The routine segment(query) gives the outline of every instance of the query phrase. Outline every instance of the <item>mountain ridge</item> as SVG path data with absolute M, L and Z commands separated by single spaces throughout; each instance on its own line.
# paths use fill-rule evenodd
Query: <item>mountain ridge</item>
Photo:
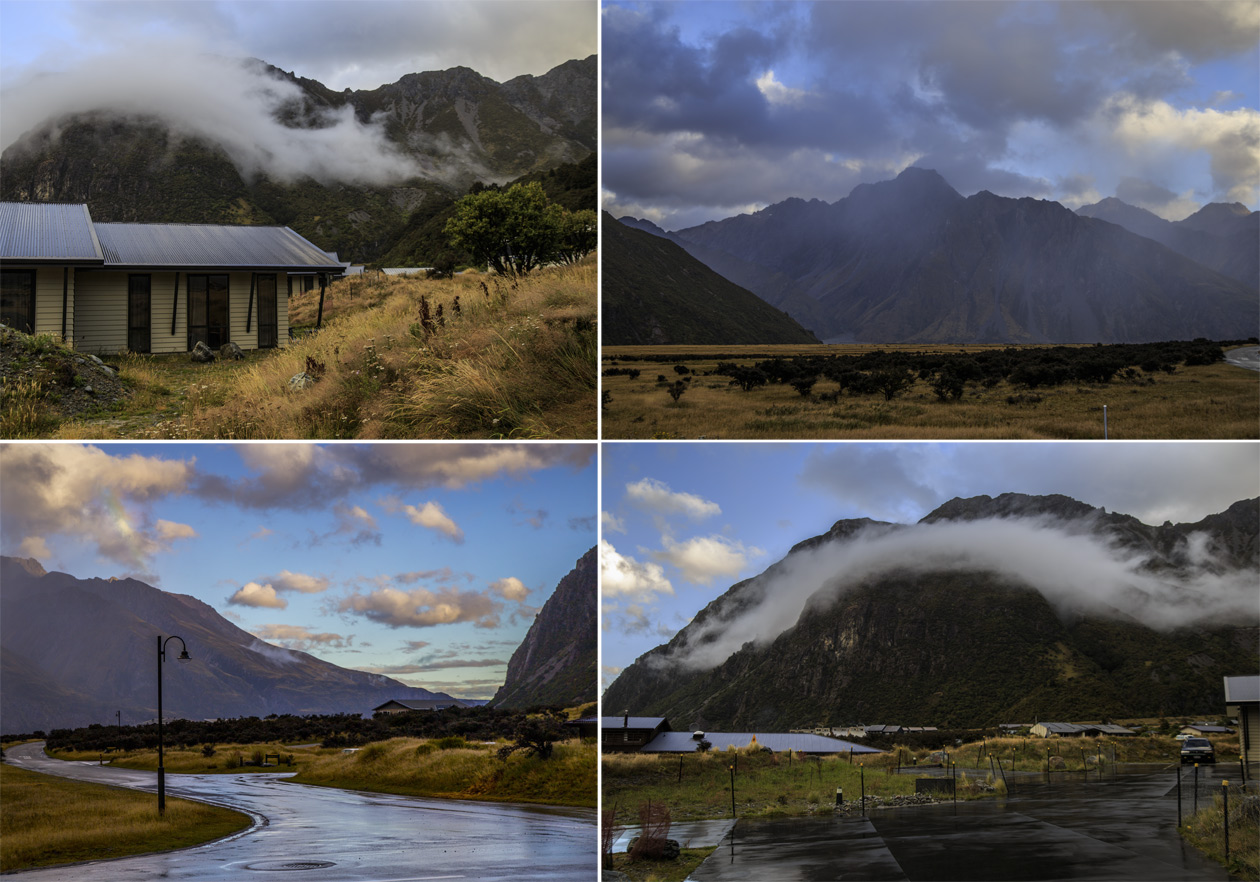
M 1221 677 L 1257 669 L 1260 616 L 1194 618 L 1172 587 L 1188 572 L 1251 580 L 1259 567 L 1260 499 L 1242 500 L 1193 524 L 1155 526 L 1063 496 L 1006 495 L 949 500 L 911 526 L 856 518 L 836 522 L 826 533 L 804 540 L 760 574 L 737 583 L 705 606 L 670 641 L 638 657 L 604 692 L 607 705 L 670 718 L 675 727 L 750 729 L 896 721 L 907 725 L 984 726 L 1017 719 L 1196 714 L 1218 709 Z M 970 554 L 946 566 L 920 564 L 934 553 L 929 546 L 897 546 L 925 528 L 954 541 L 971 521 L 987 532 L 1004 523 L 1092 540 L 1114 559 L 1130 561 L 1132 586 L 1112 592 L 1052 593 Z M 792 605 L 784 590 L 794 582 L 809 590 L 800 614 L 777 634 L 744 640 L 750 620 Z M 873 567 L 860 553 L 882 541 L 901 555 Z M 1162 629 L 1144 623 L 1154 597 L 1176 616 Z M 844 577 L 827 575 L 843 561 Z M 1200 559 L 1207 550 L 1213 557 L 1208 569 Z

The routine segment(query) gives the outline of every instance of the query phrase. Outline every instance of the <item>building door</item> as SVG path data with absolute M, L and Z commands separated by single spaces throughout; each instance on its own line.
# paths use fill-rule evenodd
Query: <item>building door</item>
M 9 327 L 30 334 L 34 334 L 35 318 L 35 270 L 2 270 L 0 274 L 0 322 Z
M 187 282 L 187 292 L 188 350 L 194 349 L 196 343 L 202 342 L 214 351 L 230 340 L 229 275 L 225 274 L 205 275 L 189 274 Z
M 278 344 L 277 284 L 275 275 L 259 275 L 257 279 L 258 333 L 257 343 L 258 348 L 275 348 Z
M 151 350 L 151 276 L 147 275 L 130 275 L 128 290 L 128 349 L 133 352 L 148 354 Z

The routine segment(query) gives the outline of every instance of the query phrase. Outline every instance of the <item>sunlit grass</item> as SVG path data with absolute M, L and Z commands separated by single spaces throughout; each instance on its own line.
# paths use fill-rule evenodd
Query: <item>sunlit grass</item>
M 243 744 L 215 744 L 211 756 L 206 756 L 203 746 L 171 746 L 164 749 L 163 766 L 168 773 L 203 774 L 223 773 L 295 771 L 310 760 L 321 749 L 315 748 L 292 748 L 274 742 Z M 67 761 L 105 761 L 112 766 L 145 771 L 157 771 L 158 759 L 156 748 L 109 752 L 60 750 L 47 752 L 51 757 Z M 260 759 L 272 764 L 267 766 L 253 765 Z M 276 765 L 276 755 L 281 757 L 280 765 Z
M 158 816 L 155 795 L 36 773 L 6 764 L 0 766 L 0 868 L 3 872 L 61 863 L 100 859 L 193 846 L 229 835 L 247 827 L 251 818 L 238 812 L 177 798 L 167 798 L 165 816 Z
M 501 761 L 495 753 L 502 744 L 489 745 L 473 744 L 461 748 L 441 749 L 436 742 L 412 738 L 399 738 L 371 744 L 354 753 L 325 752 L 304 766 L 293 782 L 416 796 L 455 798 L 595 807 L 596 801 L 596 745 L 576 741 L 556 742 L 552 756 L 545 760 L 517 754 Z

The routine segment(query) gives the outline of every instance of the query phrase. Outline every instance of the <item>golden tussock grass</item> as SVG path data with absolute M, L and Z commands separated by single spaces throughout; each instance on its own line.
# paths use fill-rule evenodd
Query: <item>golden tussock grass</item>
M 1103 405 L 1107 405 L 1108 436 L 1114 440 L 1260 437 L 1260 374 L 1224 364 L 1178 368 L 1177 373 L 1133 381 L 1117 379 L 1107 384 L 1076 384 L 1032 390 L 1002 382 L 987 390 L 973 382 L 960 401 L 940 401 L 926 381 L 916 380 L 906 393 L 887 402 L 881 394 L 857 396 L 844 392 L 832 403 L 822 399 L 839 388 L 833 381 L 819 380 L 805 399 L 789 385 L 768 385 L 745 393 L 722 375 L 695 375 L 676 404 L 666 390 L 676 379 L 671 358 L 656 362 L 626 361 L 619 366 L 640 369 L 637 380 L 624 376 L 602 377 L 602 388 L 611 396 L 602 414 L 602 436 L 607 439 L 823 439 L 1103 439 Z M 720 359 L 683 361 L 693 371 L 711 371 Z M 606 366 L 614 353 L 604 350 Z
M 294 771 L 310 760 L 318 748 L 291 748 L 274 743 L 215 744 L 213 756 L 206 757 L 201 746 L 178 747 L 172 746 L 164 748 L 163 765 L 167 773 L 195 774 Z M 104 758 L 109 765 L 144 771 L 156 771 L 158 764 L 157 749 L 136 750 L 102 753 L 98 751 L 48 751 L 49 755 L 60 760 L 80 762 L 94 762 Z M 247 763 L 272 755 L 270 766 L 240 765 L 241 757 Z M 282 756 L 282 763 L 276 767 L 273 755 Z M 283 758 L 292 758 L 292 766 L 283 762 Z
M 245 361 L 194 365 L 184 356 L 121 356 L 121 376 L 133 386 L 133 397 L 119 413 L 61 424 L 57 437 L 106 437 L 252 439 L 430 438 L 587 439 L 596 436 L 597 404 L 596 262 L 593 256 L 574 266 L 545 268 L 519 279 L 469 273 L 445 281 L 383 276 L 342 279 L 325 293 L 322 329 L 314 331 L 319 291 L 295 294 L 290 303 L 290 325 L 304 330 L 283 349 L 247 353 Z M 316 380 L 304 390 L 290 389 L 290 378 L 307 371 Z M 430 323 L 422 321 L 422 298 L 428 304 Z
M 0 787 L 4 792 L 0 807 L 0 870 L 8 871 L 68 862 L 103 859 L 186 847 L 211 841 L 244 829 L 250 824 L 250 818 L 238 812 L 181 799 L 167 798 L 165 817 L 158 816 L 155 795 L 102 785 L 57 778 L 4 764 L 0 766 Z
M 466 748 L 438 749 L 433 742 L 412 738 L 400 738 L 368 745 L 355 753 L 325 752 L 304 766 L 293 782 L 418 796 L 594 807 L 596 803 L 596 745 L 574 741 L 556 742 L 552 756 L 545 760 L 519 754 L 500 761 L 495 752 L 500 745 L 471 744 Z

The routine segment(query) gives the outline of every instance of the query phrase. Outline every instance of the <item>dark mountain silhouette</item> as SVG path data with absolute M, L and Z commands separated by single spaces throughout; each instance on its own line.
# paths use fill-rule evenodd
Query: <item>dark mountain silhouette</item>
M 1251 337 L 1260 323 L 1260 302 L 1256 290 L 1117 225 L 1077 215 L 1055 202 L 1000 197 L 985 191 L 964 199 L 934 171 L 909 167 L 894 180 L 861 185 L 836 203 L 790 199 L 759 211 L 674 232 L 669 236 L 714 270 L 786 311 L 828 341 L 1077 343 L 1142 342 L 1199 337 L 1234 339 Z
M 1178 253 L 1222 274 L 1238 280 L 1254 290 L 1260 290 L 1260 213 L 1252 212 L 1240 203 L 1211 203 L 1182 221 L 1170 222 L 1144 209 L 1129 205 L 1113 196 L 1094 204 L 1077 208 L 1077 214 L 1111 222 L 1142 236 L 1158 242 Z
M 1031 585 L 989 569 L 958 566 L 926 572 L 895 566 L 880 570 L 832 600 L 825 579 L 793 625 L 765 643 L 747 642 L 713 667 L 703 668 L 682 661 L 692 652 L 723 636 L 731 622 L 766 609 L 758 605 L 794 567 L 819 558 L 816 551 L 910 528 L 862 519 L 837 522 L 828 533 L 801 542 L 762 574 L 735 585 L 703 609 L 669 643 L 649 651 L 624 670 L 603 695 L 604 705 L 669 718 L 675 729 L 778 729 L 814 724 L 886 723 L 968 727 L 1027 720 L 1220 713 L 1222 676 L 1257 670 L 1260 623 L 1254 615 L 1232 622 L 1196 623 L 1159 631 L 1114 608 L 1106 612 L 1053 602 Z M 1022 518 L 1104 538 L 1120 552 L 1145 555 L 1151 574 L 1179 574 L 1204 548 L 1212 550 L 1214 574 L 1254 574 L 1260 567 L 1260 499 L 1242 501 L 1195 524 L 1149 526 L 1132 517 L 1095 508 L 1064 496 L 1009 495 L 952 500 L 922 519 L 925 524 L 995 518 Z
M 360 122 L 379 121 L 392 148 L 415 162 L 420 174 L 385 187 L 305 177 L 288 183 L 241 172 L 220 145 L 188 135 L 161 117 L 93 112 L 48 120 L 8 147 L 0 158 L 0 199 L 12 201 L 86 202 L 97 222 L 251 223 L 289 225 L 319 246 L 355 262 L 372 260 L 391 251 L 413 211 L 463 195 L 475 183 L 499 183 L 581 161 L 597 147 L 596 55 L 563 63 L 542 76 L 521 76 L 501 84 L 463 67 L 408 75 L 376 89 L 335 92 L 324 85 L 254 59 L 244 63 L 263 75 L 297 84 L 302 94 L 276 110 L 276 119 L 289 128 L 320 128 L 327 125 L 322 113 L 350 107 Z
M 602 217 L 602 303 L 603 343 L 611 345 L 684 343 L 712 344 L 818 343 L 816 338 L 785 313 L 716 273 L 667 238 L 620 223 L 605 212 Z
M 569 707 L 595 701 L 597 680 L 597 620 L 598 566 L 596 549 L 592 548 L 577 561 L 573 570 L 562 579 L 533 622 L 524 640 L 510 659 L 504 684 L 497 692 L 491 704 L 502 708 L 526 708 L 537 705 L 558 705 Z
M 164 668 L 164 716 L 197 719 L 275 714 L 365 713 L 389 699 L 448 697 L 379 675 L 344 669 L 303 652 L 271 646 L 227 621 L 208 605 L 188 595 L 166 592 L 133 579 L 79 579 L 61 572 L 46 573 L 36 561 L 0 557 L 0 634 L 3 690 L 0 696 L 0 716 L 5 734 L 111 722 L 120 709 L 125 725 L 156 717 L 156 636 L 176 634 L 183 638 L 193 660 L 177 664 L 178 641 Z

